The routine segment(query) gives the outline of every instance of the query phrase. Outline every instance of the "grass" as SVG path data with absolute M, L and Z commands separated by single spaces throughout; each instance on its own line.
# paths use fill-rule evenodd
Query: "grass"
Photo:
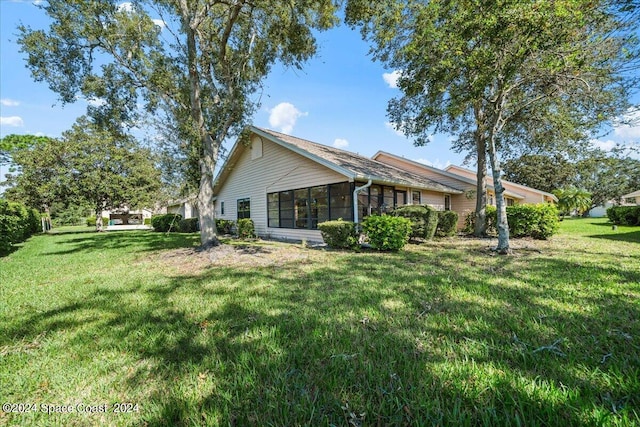
M 197 235 L 142 232 L 91 233 L 82 228 L 33 237 L 18 250 L 0 261 L 0 403 L 29 403 L 38 410 L 25 413 L 0 412 L 0 425 L 349 425 L 353 426 L 422 425 L 602 425 L 621 426 L 640 425 L 640 227 L 620 227 L 615 231 L 603 220 L 564 220 L 560 234 L 546 242 L 513 240 L 514 256 L 492 256 L 490 240 L 446 239 L 410 247 L 399 253 L 333 252 L 271 242 L 238 243 L 219 256 L 191 251 L 198 243 Z M 46 414 L 47 405 L 71 405 L 74 412 Z M 130 402 L 132 412 L 114 413 L 115 403 Z M 80 413 L 83 404 L 107 412 Z

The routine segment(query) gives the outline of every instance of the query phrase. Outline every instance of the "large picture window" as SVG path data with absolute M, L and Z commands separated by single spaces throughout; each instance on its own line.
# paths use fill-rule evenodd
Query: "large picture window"
M 352 187 L 350 182 L 297 189 L 271 193 L 267 193 L 268 215 L 268 226 L 274 228 L 317 229 L 318 224 L 328 220 L 341 218 L 345 220 L 352 220 L 352 205 L 351 201 Z
M 250 217 L 250 200 L 249 198 L 246 198 L 242 199 L 238 199 L 237 202 L 237 219 L 251 218 Z

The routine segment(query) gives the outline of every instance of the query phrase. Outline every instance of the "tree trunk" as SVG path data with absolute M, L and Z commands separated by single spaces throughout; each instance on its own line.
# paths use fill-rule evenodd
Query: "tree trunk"
M 504 198 L 504 188 L 501 179 L 501 168 L 496 150 L 495 142 L 492 137 L 489 143 L 488 150 L 491 167 L 496 200 L 497 216 L 498 244 L 495 250 L 500 254 L 508 254 L 511 252 L 509 244 L 509 231 L 506 210 L 506 206 Z
M 479 237 L 485 237 L 487 233 L 486 209 L 487 199 L 486 187 L 487 183 L 486 143 L 483 135 L 480 135 L 477 131 L 476 138 L 477 162 L 477 174 L 476 197 L 475 222 L 474 227 L 474 236 Z
M 99 204 L 96 208 L 96 232 L 102 232 L 103 230 L 102 213 L 102 209 L 100 205 Z
M 215 221 L 215 211 L 213 201 L 213 174 L 215 167 L 215 160 L 217 156 L 217 150 L 215 147 L 213 139 L 210 135 L 205 135 L 202 142 L 204 147 L 204 154 L 200 162 L 201 175 L 198 199 L 198 204 L 199 220 L 201 243 L 202 247 L 205 248 L 218 245 L 217 231 Z

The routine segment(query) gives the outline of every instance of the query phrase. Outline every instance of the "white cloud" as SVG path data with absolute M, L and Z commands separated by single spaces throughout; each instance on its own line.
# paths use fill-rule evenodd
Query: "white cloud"
M 130 2 L 125 2 L 118 4 L 117 9 L 118 12 L 132 12 L 133 10 L 133 4 Z
M 339 138 L 338 138 L 334 140 L 333 146 L 336 148 L 343 149 L 347 147 L 348 147 L 349 143 L 348 140 Z
M 7 98 L 2 98 L 4 99 L 0 99 L 0 104 L 7 107 L 11 107 L 18 106 L 20 103 L 18 101 Z
M 7 126 L 16 127 L 20 127 L 24 126 L 24 123 L 22 118 L 18 116 L 11 116 L 7 117 L 0 117 L 0 125 Z
M 269 111 L 270 113 L 269 121 L 270 125 L 278 129 L 285 134 L 290 134 L 294 127 L 298 118 L 309 115 L 308 113 L 299 111 L 293 104 L 286 102 L 282 102 Z
M 404 137 L 405 136 L 403 132 L 399 130 L 396 129 L 394 124 L 390 122 L 385 122 L 385 127 L 386 127 L 396 133 L 396 135 Z
M 614 128 L 614 134 L 619 137 L 623 138 L 630 139 L 640 138 L 640 109 L 635 110 L 631 110 L 621 118 Z
M 596 148 L 600 149 L 604 151 L 610 151 L 616 146 L 616 142 L 612 140 L 607 140 L 605 141 L 594 139 L 590 141 L 592 146 Z
M 398 88 L 398 80 L 401 76 L 401 71 L 397 70 L 396 70 L 391 73 L 383 73 L 382 77 L 383 77 L 384 81 L 387 83 L 390 88 Z
M 88 104 L 94 107 L 98 107 L 102 106 L 106 104 L 106 102 L 104 99 L 100 98 L 88 98 L 87 101 Z
M 166 27 L 166 25 L 164 21 L 160 19 L 152 19 L 152 20 L 154 24 L 162 29 Z
M 452 164 L 451 161 L 447 160 L 444 164 L 439 158 L 434 161 L 433 162 L 425 159 L 420 158 L 415 160 L 416 162 L 424 164 L 428 166 L 434 167 L 439 169 L 443 169 Z

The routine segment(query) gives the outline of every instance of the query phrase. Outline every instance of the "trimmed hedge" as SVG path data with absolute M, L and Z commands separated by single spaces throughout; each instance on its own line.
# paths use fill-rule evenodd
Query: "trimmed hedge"
M 254 221 L 248 218 L 238 219 L 236 223 L 236 228 L 237 236 L 241 239 L 253 238 L 256 237 L 255 232 Z
M 640 206 L 618 206 L 614 207 L 607 208 L 607 216 L 611 222 L 617 225 L 640 225 Z
M 366 235 L 371 246 L 375 249 L 383 251 L 397 251 L 404 247 L 408 241 L 413 228 L 413 224 L 412 220 L 401 216 L 381 215 L 370 215 L 364 219 L 362 226 L 364 234 Z
M 190 218 L 186 219 L 181 219 L 178 223 L 177 231 L 181 232 L 182 233 L 191 233 L 199 231 L 199 225 L 198 218 Z
M 322 237 L 324 241 L 329 247 L 341 249 L 348 249 L 355 248 L 358 243 L 358 234 L 354 223 L 350 221 L 337 220 L 323 222 L 318 224 L 318 228 L 321 232 Z
M 97 222 L 97 218 L 95 217 L 90 217 L 86 218 L 86 223 L 88 227 L 95 227 Z M 108 226 L 109 224 L 109 218 L 105 217 L 102 217 L 102 222 L 103 226 Z
M 430 206 L 424 205 L 409 205 L 398 207 L 392 212 L 394 216 L 408 218 L 411 222 L 411 229 L 410 238 L 413 239 L 419 238 L 421 239 L 430 240 L 434 237 L 438 222 L 438 212 Z
M 454 211 L 438 211 L 438 220 L 436 230 L 436 235 L 440 237 L 447 237 L 454 236 L 457 231 L 458 213 Z
M 174 231 L 178 231 L 179 222 L 183 217 L 179 214 L 161 214 L 159 215 L 155 215 L 151 217 L 151 224 L 155 231 L 162 232 Z
M 41 218 L 38 211 L 27 207 L 21 203 L 9 202 L 0 198 L 0 256 L 9 253 L 14 245 L 22 242 L 40 230 L 40 222 Z
M 506 207 L 510 237 L 530 237 L 540 240 L 546 240 L 558 231 L 559 227 L 559 216 L 557 208 L 554 204 L 544 203 L 538 204 L 520 204 Z M 497 234 L 497 209 L 493 206 L 487 206 L 487 233 L 492 234 Z M 465 232 L 473 232 L 473 227 L 475 220 L 475 212 L 471 212 L 467 217 L 465 223 Z

